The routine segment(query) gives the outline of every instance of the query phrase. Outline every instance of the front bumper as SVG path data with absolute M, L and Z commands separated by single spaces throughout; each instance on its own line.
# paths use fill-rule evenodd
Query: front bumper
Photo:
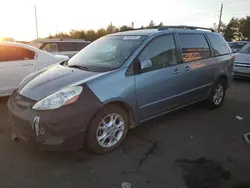
M 40 111 L 33 110 L 30 106 L 24 109 L 19 107 L 15 99 L 15 96 L 18 95 L 15 91 L 8 101 L 8 108 L 12 118 L 13 122 L 12 126 L 14 132 L 19 139 L 24 141 L 38 149 L 45 150 L 74 150 L 80 148 L 84 145 L 84 136 L 93 115 L 103 106 L 98 99 L 88 88 L 84 88 L 84 96 L 80 96 L 76 103 L 60 108 L 56 110 Z
M 250 78 L 250 68 L 248 67 L 237 67 L 235 66 L 233 71 L 234 73 L 234 77 L 246 77 Z

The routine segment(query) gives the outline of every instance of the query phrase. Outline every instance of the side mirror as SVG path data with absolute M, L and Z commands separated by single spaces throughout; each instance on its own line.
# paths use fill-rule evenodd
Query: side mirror
M 140 60 L 140 66 L 141 70 L 145 70 L 144 69 L 152 67 L 152 61 L 150 59 L 146 59 L 144 60 Z

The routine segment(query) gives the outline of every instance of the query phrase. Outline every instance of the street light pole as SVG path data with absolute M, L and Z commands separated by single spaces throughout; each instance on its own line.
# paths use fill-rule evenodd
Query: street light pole
M 219 19 L 218 28 L 218 32 L 220 32 L 221 24 L 222 14 L 223 8 L 223 4 L 222 2 L 221 6 Z
M 39 37 L 38 31 L 38 27 L 37 14 L 37 10 L 36 5 L 34 6 L 35 10 L 35 17 L 36 31 L 36 36 L 38 40 Z

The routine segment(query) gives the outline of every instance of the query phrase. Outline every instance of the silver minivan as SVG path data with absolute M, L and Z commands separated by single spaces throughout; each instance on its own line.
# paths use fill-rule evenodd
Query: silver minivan
M 156 29 L 134 30 L 117 33 L 102 37 L 89 45 L 69 60 L 32 74 L 25 78 L 9 100 L 8 108 L 14 120 L 13 129 L 19 139 L 34 144 L 41 149 L 76 149 L 85 145 L 96 153 L 105 153 L 118 147 L 125 138 L 129 130 L 148 120 L 199 101 L 203 101 L 211 108 L 216 108 L 222 105 L 227 88 L 231 85 L 233 77 L 233 70 L 234 58 L 228 45 L 222 36 L 210 29 L 186 26 L 167 26 Z

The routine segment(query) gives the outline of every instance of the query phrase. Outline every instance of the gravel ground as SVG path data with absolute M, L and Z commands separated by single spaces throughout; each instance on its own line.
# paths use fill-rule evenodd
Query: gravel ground
M 185 108 L 150 121 L 130 131 L 128 137 L 122 146 L 115 151 L 104 155 L 95 155 L 83 150 L 74 152 L 43 152 L 27 148 L 25 144 L 11 140 L 10 122 L 5 104 L 7 100 L 5 97 L 0 100 L 0 188 L 74 188 L 78 187 L 87 188 L 107 188 L 130 187 L 137 188 L 141 187 L 164 188 L 196 188 L 209 187 L 213 188 L 228 187 L 246 188 L 250 175 L 250 146 L 245 143 L 242 137 L 245 133 L 250 132 L 250 82 L 242 81 L 235 81 L 227 93 L 224 105 L 220 109 L 212 110 L 208 110 L 199 104 Z M 243 120 L 237 120 L 234 116 L 240 116 L 244 118 Z

